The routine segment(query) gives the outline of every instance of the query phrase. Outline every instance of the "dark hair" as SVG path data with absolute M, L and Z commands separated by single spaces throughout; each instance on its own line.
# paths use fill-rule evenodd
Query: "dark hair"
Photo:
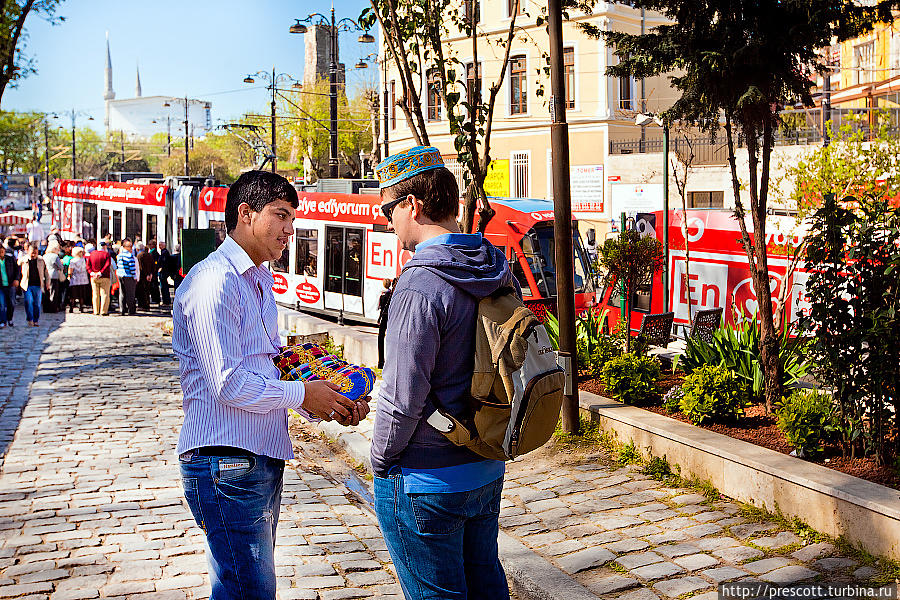
M 296 209 L 299 205 L 299 200 L 295 189 L 287 179 L 271 171 L 252 170 L 242 174 L 228 190 L 225 207 L 225 218 L 226 230 L 229 234 L 236 228 L 238 219 L 238 206 L 244 203 L 248 204 L 253 211 L 259 212 L 269 203 L 279 200 L 284 200 L 288 202 Z
M 391 199 L 404 198 L 410 194 L 422 201 L 425 216 L 434 222 L 439 223 L 451 218 L 457 218 L 459 211 L 459 189 L 455 176 L 445 166 L 422 172 L 385 189 L 383 193 L 390 194 Z

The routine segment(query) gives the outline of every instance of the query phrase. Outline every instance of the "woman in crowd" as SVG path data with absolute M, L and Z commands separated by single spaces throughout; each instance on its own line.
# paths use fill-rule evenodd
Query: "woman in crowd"
M 19 264 L 22 274 L 20 286 L 24 291 L 25 307 L 28 325 L 37 327 L 40 315 L 42 294 L 50 291 L 50 276 L 45 261 L 39 254 L 39 249 L 36 243 L 27 242 L 25 248 L 25 252 L 19 260 Z
M 73 312 L 76 302 L 80 304 L 80 310 L 82 313 L 86 312 L 85 303 L 91 303 L 91 296 L 90 283 L 86 267 L 86 262 L 84 256 L 85 252 L 83 248 L 76 246 L 72 249 L 72 257 L 68 266 L 69 288 L 69 313 Z
M 49 243 L 43 257 L 45 263 L 49 274 L 49 294 L 46 305 L 46 312 L 57 312 L 61 307 L 62 280 L 64 279 L 63 266 L 61 259 L 62 252 L 59 241 L 49 241 Z

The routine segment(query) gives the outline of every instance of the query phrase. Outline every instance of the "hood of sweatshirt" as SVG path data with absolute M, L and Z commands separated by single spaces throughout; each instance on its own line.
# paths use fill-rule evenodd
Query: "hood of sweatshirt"
M 480 299 L 488 296 L 504 286 L 518 289 L 503 253 L 479 234 L 466 236 L 466 243 L 454 243 L 454 238 L 458 240 L 458 236 L 452 236 L 449 243 L 435 243 L 427 246 L 416 252 L 413 258 L 404 265 L 403 271 L 418 267 L 424 267 L 458 288 Z

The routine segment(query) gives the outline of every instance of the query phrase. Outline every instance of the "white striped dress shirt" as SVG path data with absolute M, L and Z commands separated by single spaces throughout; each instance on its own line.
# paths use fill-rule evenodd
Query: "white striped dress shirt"
M 231 446 L 285 461 L 294 457 L 288 430 L 287 408 L 300 409 L 305 395 L 304 383 L 281 381 L 272 359 L 279 349 L 277 310 L 272 291 L 273 277 L 267 268 L 256 266 L 241 246 L 228 236 L 218 249 L 192 268 L 176 292 L 173 310 L 173 349 L 179 361 L 185 418 L 180 434 L 177 453 L 205 446 Z

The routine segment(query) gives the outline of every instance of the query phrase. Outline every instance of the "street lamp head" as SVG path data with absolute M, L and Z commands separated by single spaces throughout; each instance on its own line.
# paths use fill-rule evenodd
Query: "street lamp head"
M 643 127 L 651 124 L 654 120 L 652 116 L 645 114 L 638 114 L 635 118 L 635 125 Z
M 295 82 L 292 84 L 292 88 L 298 90 L 302 90 L 303 88 L 303 84 L 299 82 Z
M 364 33 L 358 37 L 358 42 L 363 43 L 374 43 L 375 41 L 375 37 L 368 33 Z
M 244 84 L 245 83 L 251 84 L 255 82 L 255 81 L 252 76 L 247 75 L 243 80 Z
M 164 105 L 162 106 L 167 108 L 171 106 L 171 105 L 168 101 L 163 104 Z
M 367 63 L 363 60 L 361 59 L 355 66 L 356 69 L 364 69 L 368 68 L 368 67 Z
M 290 33 L 295 34 L 305 34 L 307 31 L 307 27 L 298 20 L 295 24 L 291 25 L 289 29 Z
M 89 121 L 93 121 L 94 120 L 93 116 L 89 116 L 88 119 Z

